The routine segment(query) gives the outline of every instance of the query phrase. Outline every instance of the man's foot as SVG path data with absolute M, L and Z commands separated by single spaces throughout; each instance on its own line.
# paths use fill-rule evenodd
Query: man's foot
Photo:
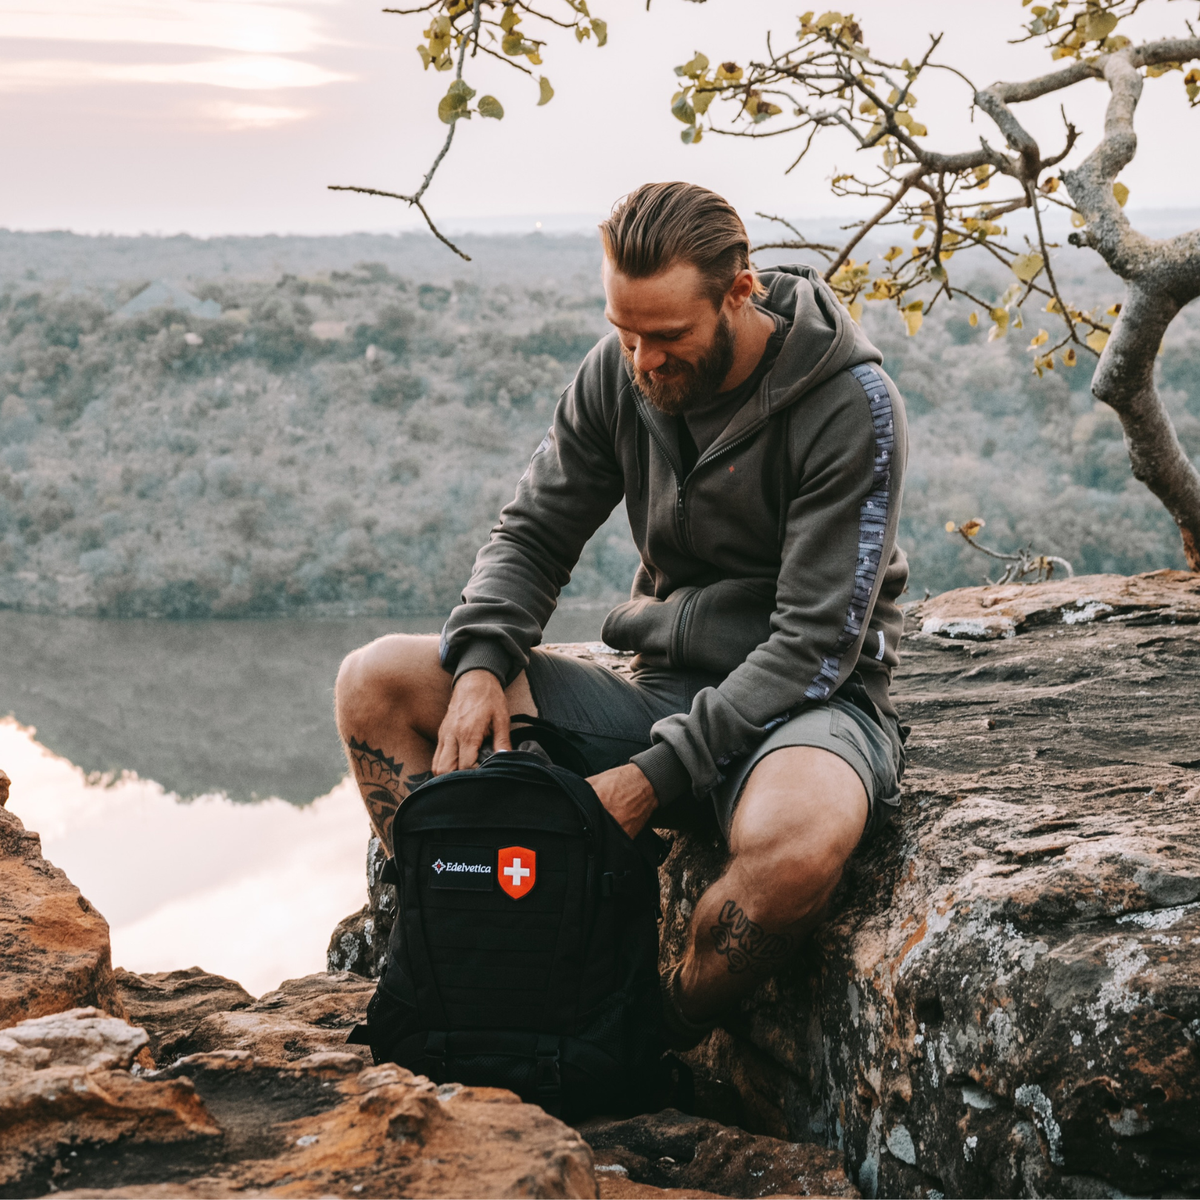
M 682 1052 L 693 1048 L 706 1038 L 716 1025 L 715 1021 L 701 1024 L 689 1020 L 682 1012 L 679 1001 L 679 974 L 683 963 L 676 963 L 661 978 L 661 988 L 663 1024 L 666 1043 L 671 1050 Z

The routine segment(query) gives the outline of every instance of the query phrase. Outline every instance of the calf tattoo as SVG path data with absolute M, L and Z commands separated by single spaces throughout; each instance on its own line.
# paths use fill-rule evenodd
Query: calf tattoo
M 432 771 L 417 772 L 403 777 L 404 763 L 398 763 L 379 749 L 372 748 L 366 742 L 351 738 L 348 747 L 349 757 L 373 830 L 387 848 L 391 848 L 390 829 L 397 809 L 410 792 L 432 777 Z
M 716 952 L 726 958 L 728 972 L 738 973 L 747 969 L 770 969 L 783 961 L 793 952 L 794 940 L 785 934 L 769 934 L 757 923 L 749 919 L 734 900 L 726 900 L 718 916 L 718 924 L 712 926 L 710 931 Z

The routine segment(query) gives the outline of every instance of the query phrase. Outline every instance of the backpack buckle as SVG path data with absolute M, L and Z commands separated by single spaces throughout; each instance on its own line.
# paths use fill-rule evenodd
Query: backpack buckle
M 543 1096 L 555 1096 L 561 1091 L 560 1046 L 560 1039 L 553 1035 L 539 1035 L 535 1052 L 535 1081 L 538 1093 Z
M 630 880 L 631 871 L 617 872 L 605 872 L 601 875 L 600 886 L 601 896 L 606 899 L 617 896 L 626 891 Z

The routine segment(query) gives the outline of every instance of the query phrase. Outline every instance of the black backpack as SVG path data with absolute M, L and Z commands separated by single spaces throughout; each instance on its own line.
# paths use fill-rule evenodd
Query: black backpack
M 494 753 L 480 768 L 439 776 L 416 789 L 403 803 L 394 821 L 392 875 L 399 898 L 385 971 L 368 1008 L 367 1021 L 349 1040 L 370 1045 L 375 1062 L 392 1061 L 436 1081 L 502 1087 L 569 1120 L 595 1113 L 644 1112 L 664 1085 L 658 968 L 659 866 L 666 846 L 649 828 L 630 840 L 581 775 L 529 751 Z M 539 745 L 562 761 L 575 749 L 543 722 L 529 720 Z

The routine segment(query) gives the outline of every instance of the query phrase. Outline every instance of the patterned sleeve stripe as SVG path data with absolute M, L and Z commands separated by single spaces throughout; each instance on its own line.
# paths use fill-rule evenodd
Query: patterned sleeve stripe
M 881 374 L 869 363 L 850 368 L 850 373 L 857 379 L 867 396 L 874 430 L 875 452 L 872 489 L 862 503 L 859 519 L 858 550 L 853 589 L 843 628 L 833 652 L 823 659 L 818 673 L 805 691 L 805 698 L 815 700 L 827 700 L 837 686 L 842 658 L 858 639 L 865 622 L 881 563 L 884 539 L 889 514 L 891 465 L 895 442 L 894 416 L 891 398 Z

